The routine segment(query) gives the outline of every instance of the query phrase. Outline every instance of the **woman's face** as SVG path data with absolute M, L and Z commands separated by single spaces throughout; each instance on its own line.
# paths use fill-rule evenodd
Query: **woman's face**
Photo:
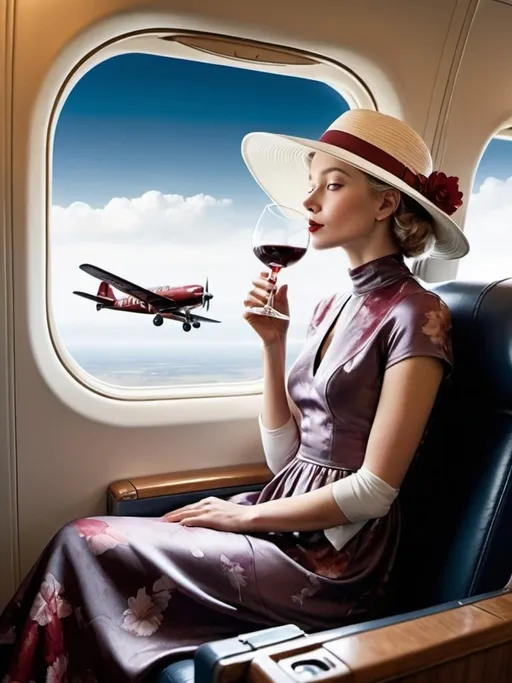
M 375 192 L 369 185 L 363 173 L 325 153 L 318 152 L 314 154 L 310 167 L 310 192 L 303 205 L 310 211 L 310 227 L 312 246 L 317 249 L 325 249 L 339 246 L 358 251 L 365 248 L 375 237 L 379 225 L 390 232 L 387 219 L 394 212 L 401 196 L 398 190 Z

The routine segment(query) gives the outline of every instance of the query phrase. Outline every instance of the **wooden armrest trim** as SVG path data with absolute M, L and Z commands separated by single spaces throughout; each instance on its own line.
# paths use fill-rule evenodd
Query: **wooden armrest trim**
M 512 620 L 512 585 L 508 584 L 507 588 L 509 592 L 503 594 L 497 597 L 486 599 L 475 604 L 480 608 L 502 619 L 508 620 Z
M 325 649 L 337 657 L 353 672 L 357 672 L 357 680 L 363 683 L 416 672 L 428 667 L 504 642 L 512 637 L 512 621 L 506 621 L 481 609 L 475 605 L 468 605 L 460 608 L 422 618 L 411 622 L 398 624 L 381 630 L 359 634 L 324 644 Z
M 116 481 L 110 484 L 108 488 L 109 494 L 117 501 L 123 501 L 213 489 L 264 484 L 271 480 L 272 474 L 265 464 L 257 463 L 254 464 L 186 471 L 138 477 Z
M 248 680 L 255 683 L 290 683 L 301 680 L 291 666 L 299 660 L 317 657 L 329 658 L 334 667 L 330 670 L 315 676 L 315 682 L 336 681 L 364 683 L 398 679 L 452 660 L 464 658 L 478 652 L 510 642 L 512 648 L 512 592 L 500 596 L 457 608 L 377 629 L 343 637 L 322 643 L 312 642 L 299 648 L 276 646 L 271 649 L 263 650 L 252 659 Z

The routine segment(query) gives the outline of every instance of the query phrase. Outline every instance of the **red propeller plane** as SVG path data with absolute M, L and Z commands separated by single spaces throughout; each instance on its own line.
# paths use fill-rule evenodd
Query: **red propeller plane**
M 177 287 L 164 286 L 156 288 L 146 289 L 91 264 L 81 264 L 80 269 L 101 280 L 97 295 L 93 295 L 86 292 L 76 291 L 72 293 L 95 302 L 97 311 L 105 308 L 129 312 L 154 315 L 153 322 L 155 326 L 161 326 L 165 318 L 180 321 L 184 331 L 189 332 L 192 327 L 199 328 L 202 322 L 220 323 L 221 321 L 190 313 L 192 309 L 202 306 L 209 310 L 210 300 L 214 297 L 208 290 L 208 278 L 204 289 L 202 285 L 192 285 Z M 116 298 L 112 286 L 129 296 L 121 298 Z

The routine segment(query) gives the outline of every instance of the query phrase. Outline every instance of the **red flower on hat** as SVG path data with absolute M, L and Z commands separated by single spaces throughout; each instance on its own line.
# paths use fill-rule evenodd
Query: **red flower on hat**
M 427 177 L 420 174 L 420 181 L 418 191 L 442 211 L 448 215 L 453 214 L 463 203 L 463 193 L 459 191 L 458 181 L 458 177 L 452 176 L 446 176 L 446 173 L 434 171 Z

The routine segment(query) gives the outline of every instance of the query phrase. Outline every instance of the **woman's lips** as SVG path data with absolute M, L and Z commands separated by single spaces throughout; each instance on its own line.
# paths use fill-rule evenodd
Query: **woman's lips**
M 322 226 L 323 228 L 323 224 L 316 223 L 315 221 L 310 220 L 309 223 L 309 230 L 311 233 L 314 232 L 318 231 Z

